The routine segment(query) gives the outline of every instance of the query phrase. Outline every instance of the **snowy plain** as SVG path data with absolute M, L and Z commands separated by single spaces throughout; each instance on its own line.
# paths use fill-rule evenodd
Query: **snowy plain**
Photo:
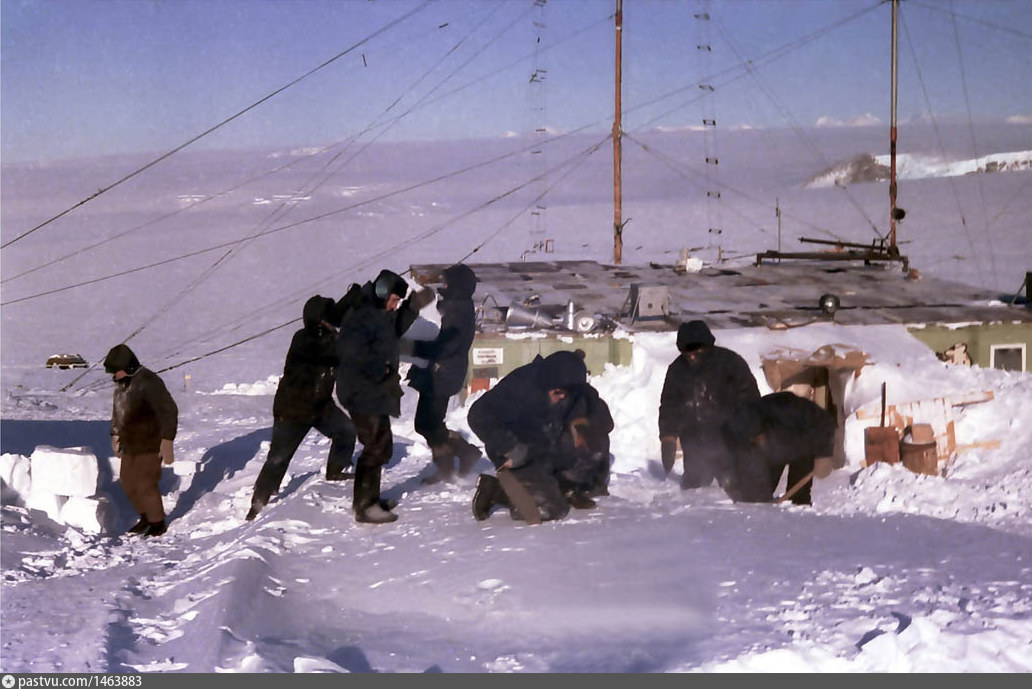
M 506 141 L 375 146 L 316 189 L 320 157 L 282 151 L 184 154 L 5 249 L 2 257 L 2 587 L 0 666 L 4 672 L 872 672 L 1029 672 L 1032 657 L 1032 375 L 945 364 L 900 325 L 846 327 L 827 322 L 789 330 L 718 330 L 717 343 L 743 354 L 766 393 L 760 357 L 784 346 L 810 351 L 835 342 L 862 349 L 872 362 L 846 388 L 846 466 L 815 482 L 813 507 L 733 504 L 717 486 L 685 492 L 658 477 L 657 405 L 666 367 L 676 356 L 673 333 L 633 334 L 632 364 L 593 372 L 592 380 L 613 412 L 611 496 L 560 521 L 529 527 L 501 513 L 477 523 L 469 511 L 477 471 L 491 471 L 484 458 L 470 477 L 450 485 L 423 486 L 430 452 L 411 426 L 416 395 L 407 390 L 383 493 L 398 500 L 399 522 L 382 526 L 356 524 L 350 511 L 351 487 L 322 480 L 328 442 L 313 430 L 296 453 L 280 494 L 253 523 L 243 519 L 270 438 L 272 394 L 303 300 L 316 292 L 335 297 L 384 268 L 458 260 L 483 243 L 468 262 L 611 258 L 610 161 L 596 156 L 550 188 L 546 222 L 528 218 L 539 184 L 485 207 L 482 203 L 538 174 L 540 162 L 525 155 L 430 186 L 419 182 L 520 146 Z M 883 127 L 813 131 L 827 157 L 804 160 L 785 133 L 739 132 L 723 144 L 724 204 L 708 202 L 680 173 L 627 145 L 625 264 L 673 263 L 681 249 L 729 267 L 775 245 L 774 198 L 783 211 L 785 249 L 803 235 L 869 241 L 867 219 L 885 229 L 887 184 L 808 190 L 803 185 L 830 163 L 884 150 Z M 920 272 L 1012 294 L 1032 266 L 1032 170 L 921 178 L 900 186 L 902 248 Z M 108 440 L 111 387 L 102 371 L 44 369 L 48 355 L 73 351 L 96 364 L 111 346 L 126 339 L 145 365 L 160 371 L 180 408 L 176 468 L 166 468 L 161 485 L 171 530 L 160 539 L 142 541 L 121 534 L 135 519 L 114 478 Z M 937 476 L 916 475 L 899 465 L 864 466 L 862 408 L 877 403 L 884 382 L 891 403 L 992 391 L 992 400 L 955 408 L 959 452 Z M 140 163 L 136 158 L 3 166 L 2 226 L 4 243 Z M 97 461 L 99 493 L 110 509 L 95 527 L 32 488 L 31 457 L 45 447 L 74 448 Z M 979 132 L 985 155 L 1027 152 L 1030 126 L 1001 125 Z M 685 156 L 699 141 L 684 133 L 639 137 L 669 156 Z M 449 426 L 469 435 L 465 402 L 449 412 Z M 548 158 L 555 164 L 594 143 L 584 137 Z M 287 161 L 294 165 L 255 182 L 246 181 Z M 278 231 L 209 251 L 269 227 Z M 203 251 L 144 271 L 142 266 Z

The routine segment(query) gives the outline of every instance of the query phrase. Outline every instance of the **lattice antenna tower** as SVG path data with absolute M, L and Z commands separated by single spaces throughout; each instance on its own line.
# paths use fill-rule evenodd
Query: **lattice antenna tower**
M 546 181 L 542 176 L 547 168 L 547 154 L 543 143 L 547 137 L 547 69 L 540 52 L 545 39 L 547 6 L 547 0 L 534 0 L 531 14 L 534 43 L 531 72 L 528 84 L 528 97 L 530 114 L 532 145 L 530 149 L 532 168 L 540 178 L 533 191 L 536 198 L 546 190 Z M 531 233 L 535 235 L 545 234 L 547 228 L 546 217 L 547 205 L 543 196 L 535 205 L 530 214 Z
M 719 180 L 719 153 L 717 143 L 717 124 L 715 87 L 709 83 L 700 83 L 699 87 L 702 92 L 700 102 L 703 142 L 703 157 L 705 173 L 707 234 L 710 248 L 717 247 L 718 257 L 722 255 L 722 203 Z M 698 38 L 696 46 L 702 73 L 708 75 L 713 73 L 712 25 L 710 18 L 710 1 L 702 2 L 699 11 L 694 14 Z

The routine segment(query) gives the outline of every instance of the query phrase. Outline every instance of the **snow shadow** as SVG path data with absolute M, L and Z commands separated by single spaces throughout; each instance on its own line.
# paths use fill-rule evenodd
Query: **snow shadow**
M 411 441 L 398 442 L 396 435 L 391 459 L 384 467 L 381 486 L 381 497 L 400 501 L 401 496 L 409 492 L 427 487 L 422 481 L 424 477 L 434 473 L 428 457 L 427 459 L 428 466 L 415 475 L 395 485 L 392 469 L 396 469 L 404 458 L 408 456 L 409 448 L 415 443 Z M 358 449 L 354 457 L 358 457 Z
M 185 515 L 201 497 L 215 490 L 221 482 L 232 477 L 246 466 L 259 452 L 262 442 L 271 440 L 272 428 L 270 426 L 233 439 L 209 449 L 205 452 L 200 461 L 200 469 L 194 476 L 189 488 L 180 495 L 173 510 L 168 516 L 169 522 Z
M 416 443 L 412 440 L 402 439 L 400 441 L 396 431 L 393 433 L 394 439 L 391 458 L 384 467 L 384 470 L 398 466 L 403 459 L 409 454 L 409 448 Z M 359 443 L 356 447 L 353 458 L 353 462 L 356 460 L 363 446 Z
M 81 420 L 0 420 L 0 453 L 11 453 L 29 457 L 37 446 L 44 445 L 60 448 L 87 447 L 99 458 L 107 459 L 112 457 L 110 433 L 110 421 L 104 420 L 85 421 Z M 106 469 L 110 477 L 110 465 Z M 102 467 L 109 463 L 101 462 Z
M 364 652 L 356 646 L 343 646 L 330 653 L 326 656 L 328 660 L 345 669 L 352 673 L 374 673 L 379 672 L 371 666 Z
M 136 673 L 134 669 L 124 664 L 123 658 L 127 652 L 134 652 L 136 648 L 136 638 L 129 620 L 132 616 L 132 611 L 119 607 L 113 611 L 112 619 L 108 622 L 105 632 L 105 645 L 104 650 L 106 662 L 105 672 L 114 673 Z

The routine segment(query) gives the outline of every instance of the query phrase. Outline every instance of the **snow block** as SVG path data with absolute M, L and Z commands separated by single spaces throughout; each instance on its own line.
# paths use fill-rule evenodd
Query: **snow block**
M 69 497 L 61 509 L 58 521 L 88 533 L 96 534 L 105 533 L 113 531 L 118 521 L 118 508 L 105 496 L 90 497 Z
M 36 510 L 44 512 L 53 520 L 61 523 L 60 514 L 62 509 L 68 498 L 64 496 L 57 495 L 51 492 L 37 489 L 34 485 L 27 495 L 23 496 L 25 500 L 25 507 L 31 510 Z
M 191 476 L 197 473 L 198 469 L 199 463 L 194 461 L 179 460 L 175 460 L 171 466 L 173 473 L 178 476 Z
M 19 495 L 27 494 L 31 486 L 30 463 L 29 458 L 21 455 L 7 453 L 0 456 L 0 480 L 7 489 L 5 493 L 12 492 Z M 17 500 L 17 495 L 12 497 Z
M 62 496 L 88 497 L 96 494 L 98 489 L 99 470 L 97 458 L 91 451 L 83 447 L 71 448 L 58 448 L 47 446 L 38 446 L 32 453 L 31 464 L 32 490 L 40 492 L 47 492 Z
M 0 456 L 0 481 L 8 485 L 11 485 L 13 470 L 15 465 L 22 457 L 19 455 L 6 453 L 1 455 Z
M 19 496 L 27 495 L 31 487 L 31 466 L 29 458 L 21 455 L 5 454 L 2 461 L 3 469 L 2 480 L 8 489 Z

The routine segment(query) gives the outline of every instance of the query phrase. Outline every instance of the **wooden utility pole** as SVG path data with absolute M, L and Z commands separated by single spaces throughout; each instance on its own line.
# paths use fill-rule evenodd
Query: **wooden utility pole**
M 622 259 L 622 233 L 623 225 L 622 221 L 621 162 L 621 93 L 622 71 L 622 10 L 623 0 L 616 0 L 615 25 L 616 29 L 615 46 L 615 114 L 612 134 L 614 150 L 614 245 L 613 256 L 614 264 L 619 265 Z
M 896 169 L 897 113 L 897 93 L 898 83 L 897 64 L 898 60 L 897 39 L 897 16 L 899 0 L 892 0 L 891 7 L 891 94 L 890 117 L 890 183 L 889 187 L 890 203 L 890 227 L 889 240 L 890 250 L 896 247 L 897 190 Z

